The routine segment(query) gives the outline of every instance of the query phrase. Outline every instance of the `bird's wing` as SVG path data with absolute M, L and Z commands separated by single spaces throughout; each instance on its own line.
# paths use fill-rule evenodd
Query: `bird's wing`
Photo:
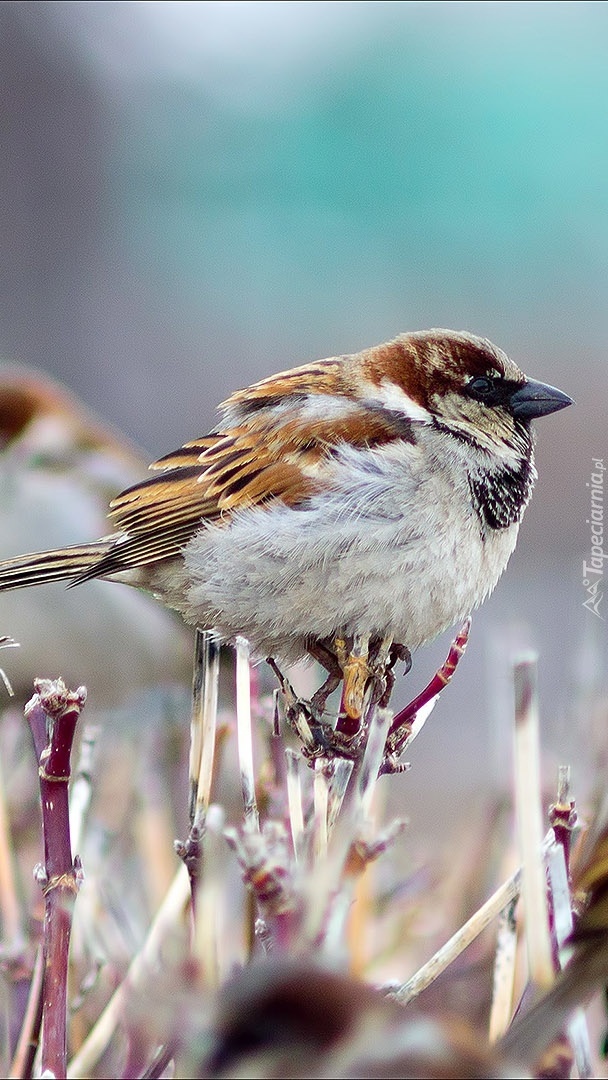
M 99 576 L 177 555 L 203 522 L 228 523 L 233 514 L 248 507 L 278 500 L 289 506 L 298 506 L 328 484 L 328 464 L 338 448 L 346 443 L 359 448 L 379 446 L 404 437 L 403 421 L 385 411 L 351 403 L 332 406 L 329 398 L 319 406 L 317 399 L 308 414 L 288 410 L 278 419 L 275 411 L 264 407 L 253 411 L 237 426 L 196 439 L 152 465 L 154 476 L 124 491 L 111 503 L 110 517 L 119 536 L 100 564 L 93 566 L 87 576 Z

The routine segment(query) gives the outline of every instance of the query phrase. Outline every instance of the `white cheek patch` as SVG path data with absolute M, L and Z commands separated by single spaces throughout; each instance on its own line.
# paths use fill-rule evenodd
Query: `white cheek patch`
M 370 399 L 379 404 L 388 411 L 396 412 L 409 419 L 428 423 L 432 421 L 431 413 L 413 399 L 400 387 L 388 379 L 383 379 L 379 387 L 370 383 L 366 387 Z

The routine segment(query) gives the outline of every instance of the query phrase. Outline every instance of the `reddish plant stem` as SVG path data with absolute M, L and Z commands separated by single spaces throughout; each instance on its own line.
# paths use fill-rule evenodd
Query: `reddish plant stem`
M 340 702 L 340 706 L 338 714 L 338 720 L 336 724 L 336 730 L 347 737 L 355 737 L 360 730 L 362 723 L 362 718 L 350 716 L 346 710 L 343 690 Z
M 567 874 L 570 878 L 570 859 L 572 834 L 577 822 L 577 817 L 575 801 L 569 799 L 570 789 L 570 772 L 569 767 L 561 766 L 559 772 L 558 790 L 556 803 L 552 804 L 549 809 L 549 821 L 554 831 L 556 843 L 562 844 Z
M 62 681 L 35 680 L 35 695 L 26 706 L 25 714 L 31 729 L 38 759 L 45 863 L 37 872 L 45 900 L 43 943 L 45 967 L 44 974 L 41 1061 L 43 1072 L 58 1078 L 66 1077 L 67 1059 L 67 993 L 68 959 L 73 907 L 81 878 L 80 859 L 72 860 L 69 823 L 68 785 L 70 774 L 70 755 L 77 721 L 86 699 L 86 692 L 83 687 L 74 692 L 68 691 Z
M 394 740 L 402 728 L 406 734 L 416 719 L 418 713 L 422 707 L 430 703 L 444 688 L 450 681 L 465 650 L 470 630 L 470 619 L 466 619 L 451 645 L 445 662 L 438 670 L 424 689 L 403 709 L 394 717 L 389 732 L 389 738 Z

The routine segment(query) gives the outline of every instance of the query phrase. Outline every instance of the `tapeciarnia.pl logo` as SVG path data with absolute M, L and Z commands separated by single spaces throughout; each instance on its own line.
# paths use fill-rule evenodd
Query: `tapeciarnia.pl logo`
M 590 493 L 590 516 L 585 523 L 590 526 L 591 552 L 589 559 L 583 560 L 583 584 L 587 595 L 582 605 L 602 620 L 605 618 L 599 609 L 603 596 L 604 561 L 608 556 L 604 549 L 604 472 L 606 468 L 602 458 L 592 459 L 592 470 L 590 480 L 586 485 Z

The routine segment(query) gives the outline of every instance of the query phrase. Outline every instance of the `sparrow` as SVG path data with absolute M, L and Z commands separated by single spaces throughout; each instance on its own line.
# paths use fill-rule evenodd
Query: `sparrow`
M 140 450 L 87 409 L 79 399 L 47 375 L 26 365 L 0 363 L 0 559 L 35 543 L 49 546 L 86 539 L 105 530 L 108 501 L 117 491 L 140 478 L 147 462 Z M 191 635 L 178 618 L 144 594 L 116 588 L 104 582 L 95 582 L 87 592 L 69 595 L 61 585 L 50 585 L 25 595 L 4 595 L 0 604 L 0 634 L 9 633 L 21 646 L 4 655 L 3 662 L 18 699 L 31 697 L 33 676 L 60 671 L 73 686 L 86 682 L 95 705 L 103 710 L 120 704 L 141 687 L 175 684 L 187 685 L 191 676 Z
M 409 333 L 351 355 L 334 356 L 275 374 L 233 394 L 220 406 L 221 420 L 215 429 L 153 463 L 151 477 L 126 489 L 109 504 L 113 533 L 96 541 L 23 556 L 0 563 L 0 591 L 64 579 L 74 585 L 101 577 L 149 590 L 193 624 L 212 630 L 223 641 L 247 638 L 255 654 L 287 665 L 311 655 L 326 665 L 333 683 L 343 675 L 347 700 L 355 716 L 367 674 L 397 646 L 412 652 L 469 614 L 492 592 L 514 549 L 521 520 L 535 481 L 531 421 L 572 404 L 562 391 L 528 378 L 500 348 L 472 333 L 433 329 Z
M 179 1002 L 177 1045 L 180 1075 L 203 1077 L 315 1077 L 434 1078 L 485 1078 L 513 1076 L 512 1065 L 488 1045 L 484 1033 L 462 1018 L 449 1013 L 444 1006 L 440 1016 L 415 1004 L 405 1009 L 381 990 L 341 972 L 338 964 L 331 967 L 305 959 L 276 959 L 255 962 L 233 976 L 221 987 L 211 1010 L 198 1000 L 194 1018 L 192 990 L 182 1006 L 178 988 L 170 1000 Z

